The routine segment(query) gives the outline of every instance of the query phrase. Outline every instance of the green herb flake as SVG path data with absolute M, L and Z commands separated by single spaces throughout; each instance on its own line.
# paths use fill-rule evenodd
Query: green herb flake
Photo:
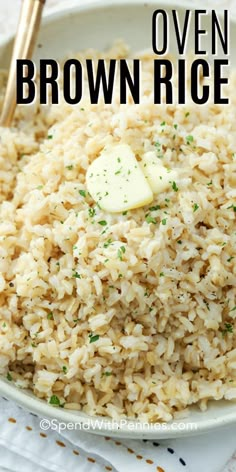
M 182 244 L 182 240 L 178 240 L 177 243 L 181 245 Z
M 94 208 L 89 208 L 88 212 L 90 217 L 91 217 L 91 218 L 95 216 L 96 212 Z
M 67 168 L 65 169 L 72 170 L 74 166 L 72 164 L 65 167 Z
M 193 212 L 195 212 L 199 209 L 199 205 L 196 203 L 194 203 L 193 208 Z
M 53 139 L 53 135 L 49 135 L 48 134 L 47 139 L 51 140 L 49 139 Z
M 10 373 L 8 372 L 6 377 L 8 381 L 12 381 L 13 379 Z
M 166 122 L 164 120 L 160 125 L 161 127 L 162 125 L 162 127 L 166 125 Z
M 236 212 L 236 205 L 232 205 L 234 204 L 230 205 L 230 206 L 226 208 L 229 209 L 233 209 L 234 212 Z
M 53 395 L 50 397 L 49 404 L 53 405 L 60 406 L 60 402 L 59 398 L 55 395 Z
M 152 216 L 148 214 L 148 215 L 145 216 L 146 222 L 149 224 L 157 224 L 156 220 Z
M 81 275 L 77 272 L 75 271 L 72 276 L 74 278 L 81 279 Z
M 64 366 L 62 368 L 64 374 L 68 373 L 67 372 L 67 368 L 68 367 Z
M 164 272 L 160 272 L 159 277 L 163 277 L 164 276 Z
M 186 135 L 186 142 L 188 145 L 192 143 L 194 139 L 192 135 L 188 135 L 187 137 Z
M 185 115 L 186 119 L 190 114 L 190 112 L 186 112 Z
M 102 377 L 106 376 L 107 377 L 111 376 L 112 374 L 112 372 L 106 371 L 102 373 Z
M 118 257 L 122 262 L 123 258 L 124 257 L 122 257 L 126 250 L 124 246 L 122 246 L 118 249 L 117 253 Z
M 222 330 L 222 336 L 224 336 L 228 333 L 231 333 L 232 335 L 233 331 L 233 325 L 230 323 L 224 323 L 225 328 L 226 329 Z
M 107 221 L 103 220 L 99 221 L 98 224 L 102 226 L 106 226 L 107 225 Z
M 89 343 L 93 343 L 99 340 L 99 335 L 94 335 L 90 334 L 89 337 L 90 338 Z
M 6 328 L 6 326 L 7 326 L 5 322 L 2 324 L 3 329 L 4 328 Z
M 122 215 L 126 216 L 128 212 L 127 211 L 123 211 L 125 212 L 122 212 Z
M 159 150 L 161 146 L 161 145 L 159 141 L 155 141 L 157 142 L 154 142 L 154 146 L 158 148 Z
M 48 320 L 52 320 L 53 318 L 53 313 L 51 312 L 47 314 L 47 318 Z
M 85 198 L 86 196 L 86 191 L 84 190 L 79 190 L 79 194 L 83 197 Z
M 109 238 L 104 244 L 104 246 L 103 244 L 104 248 L 106 248 L 110 246 L 113 242 L 112 239 Z
M 156 205 L 149 208 L 150 211 L 155 211 L 160 210 L 161 207 L 158 205 Z
M 166 225 L 167 221 L 166 217 L 165 219 L 162 219 L 161 223 L 163 224 L 161 225 Z
M 236 311 L 236 306 L 234 306 L 230 311 L 230 312 L 235 311 Z
M 178 126 L 179 125 L 175 124 L 173 126 L 175 130 L 177 130 Z
M 177 191 L 179 190 L 177 185 L 175 181 L 173 181 L 172 184 L 172 188 L 175 192 L 179 192 Z
M 211 186 L 213 182 L 212 181 L 212 180 L 208 182 L 207 185 L 207 186 Z
M 232 256 L 228 258 L 227 261 L 227 262 L 231 262 L 234 258 L 234 256 Z

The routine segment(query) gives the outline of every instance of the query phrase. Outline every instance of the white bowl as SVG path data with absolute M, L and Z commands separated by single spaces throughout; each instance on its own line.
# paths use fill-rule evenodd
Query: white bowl
M 35 54 L 36 62 L 41 58 L 62 58 L 71 52 L 91 47 L 95 47 L 99 49 L 103 49 L 110 45 L 116 38 L 122 38 L 135 50 L 151 48 L 151 29 L 152 13 L 158 6 L 168 10 L 177 9 L 182 17 L 185 7 L 191 8 L 191 3 L 181 2 L 181 7 L 176 4 L 172 4 L 167 0 L 162 3 L 152 0 L 145 2 L 137 0 L 107 0 L 103 2 L 77 6 L 63 11 L 54 13 L 45 18 L 42 27 Z M 66 423 L 70 422 L 84 424 L 84 429 L 99 434 L 120 437 L 126 437 L 139 439 L 143 438 L 152 439 L 177 437 L 198 434 L 231 424 L 236 422 L 236 404 L 232 402 L 220 401 L 211 401 L 207 412 L 200 412 L 197 408 L 193 407 L 188 418 L 170 423 L 150 426 L 146 424 L 141 429 L 136 421 L 129 421 L 118 424 L 100 417 L 91 417 L 79 411 L 71 411 L 54 407 L 39 399 L 30 392 L 21 390 L 3 378 L 0 378 L 0 394 L 12 400 L 18 404 L 43 418 L 54 418 L 59 422 Z M 0 47 L 0 68 L 8 67 L 12 44 L 12 38 Z M 231 20 L 231 45 L 236 43 L 236 24 Z M 170 45 L 171 52 L 176 52 L 175 38 L 172 30 Z M 210 25 L 210 18 L 205 18 L 204 25 L 207 29 Z M 231 57 L 231 65 L 236 66 L 236 58 Z M 190 40 L 190 47 L 192 47 L 193 31 L 191 29 Z

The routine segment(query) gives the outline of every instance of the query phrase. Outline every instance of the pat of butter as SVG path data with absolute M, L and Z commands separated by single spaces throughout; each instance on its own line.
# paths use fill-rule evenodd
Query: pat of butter
M 139 163 L 147 180 L 154 194 L 158 194 L 167 190 L 170 189 L 173 182 L 177 177 L 176 171 L 167 169 L 162 163 L 160 159 L 157 156 L 155 152 L 151 151 L 146 153 L 142 156 L 142 161 Z
M 125 144 L 121 144 L 115 146 L 104 152 L 90 165 L 86 175 L 86 181 L 88 190 L 93 199 L 99 204 L 102 209 L 114 213 L 121 212 L 141 207 L 152 202 L 153 198 L 153 193 L 136 159 L 134 154 L 129 146 Z

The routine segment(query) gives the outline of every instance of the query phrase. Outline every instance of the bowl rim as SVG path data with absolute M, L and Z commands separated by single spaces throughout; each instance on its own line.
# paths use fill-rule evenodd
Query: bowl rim
M 58 9 L 56 5 L 50 8 L 50 10 L 43 14 L 42 26 L 48 25 L 51 22 L 73 14 L 79 12 L 100 10 L 109 8 L 126 7 L 131 7 L 135 5 L 147 7 L 152 6 L 158 9 L 158 6 L 162 6 L 163 8 L 171 6 L 174 9 L 183 9 L 187 8 L 194 12 L 197 9 L 192 6 L 192 0 L 121 0 L 107 0 L 104 4 L 102 0 L 88 0 L 88 3 L 75 4 L 73 0 L 68 0 L 65 4 Z M 14 34 L 6 34 L 0 42 L 0 49 L 1 49 L 14 39 Z M 229 18 L 229 23 L 236 23 L 236 13 L 234 14 L 228 9 L 230 13 Z M 216 5 L 215 10 L 219 16 L 222 16 L 222 8 L 218 5 Z M 206 11 L 213 9 L 209 7 Z
M 118 427 L 109 429 L 103 425 L 107 424 L 112 424 L 116 421 L 108 417 L 96 416 L 91 416 L 78 410 L 70 410 L 54 407 L 45 401 L 37 397 L 33 394 L 13 384 L 0 375 L 0 395 L 14 402 L 20 406 L 42 418 L 56 419 L 60 423 L 74 423 L 87 426 L 81 429 L 90 433 L 114 437 L 138 439 L 167 439 L 181 437 L 192 436 L 212 431 L 221 427 L 229 426 L 236 423 L 236 402 L 235 405 L 235 412 L 230 411 L 221 415 L 216 412 L 212 418 L 203 418 L 204 412 L 199 412 L 199 420 L 191 420 L 191 417 L 165 423 L 153 423 L 160 426 L 157 430 L 153 429 L 145 422 L 143 429 L 137 430 L 130 427 L 139 421 L 126 418 L 126 424 L 119 425 L 119 421 L 117 421 Z M 107 0 L 104 4 L 102 0 L 92 0 L 85 4 L 70 4 L 69 0 L 65 7 L 58 9 L 54 6 L 43 18 L 42 27 L 75 14 L 86 12 L 91 12 L 110 9 L 139 6 L 148 7 L 171 7 L 179 10 L 187 8 L 194 11 L 191 0 L 149 0 Z M 12 41 L 15 35 L 6 35 L 0 42 L 0 50 L 4 50 Z M 173 423 L 178 423 L 185 424 L 185 429 L 173 429 Z M 236 23 L 236 16 L 230 15 L 229 20 L 230 26 Z M 216 7 L 217 14 L 222 15 L 222 10 Z M 228 404 L 234 405 L 234 402 L 227 401 Z M 190 428 L 194 424 L 196 428 Z

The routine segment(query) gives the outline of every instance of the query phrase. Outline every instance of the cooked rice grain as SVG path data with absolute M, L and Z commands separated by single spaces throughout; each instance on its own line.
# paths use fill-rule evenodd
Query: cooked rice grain
M 119 105 L 116 96 L 113 105 L 90 105 L 87 97 L 79 106 L 26 107 L 18 109 L 12 129 L 1 129 L 0 154 L 0 293 L 1 316 L 0 331 L 0 370 L 5 377 L 8 371 L 19 386 L 29 388 L 39 397 L 48 400 L 54 393 L 66 408 L 81 409 L 90 414 L 107 415 L 114 418 L 128 416 L 147 421 L 168 421 L 186 411 L 190 405 L 198 403 L 203 410 L 210 399 L 236 399 L 236 268 L 235 263 L 236 249 L 236 115 L 236 74 L 232 73 L 230 85 L 230 105 L 153 105 L 152 57 L 148 55 L 143 64 L 143 102 L 139 105 Z M 120 142 L 130 145 L 137 156 L 156 149 L 157 141 L 163 155 L 162 160 L 166 166 L 178 170 L 178 192 L 172 188 L 155 198 L 151 206 L 121 214 L 107 214 L 94 203 L 88 194 L 84 197 L 79 190 L 86 190 L 85 177 L 88 166 L 104 148 Z M 118 45 L 107 53 L 107 57 L 126 57 L 127 53 L 123 45 Z M 148 223 L 145 218 L 149 212 L 157 224 Z M 126 247 L 121 259 L 118 255 L 120 246 Z M 185 138 L 190 135 L 194 137 L 191 143 Z M 92 57 L 102 57 L 95 50 Z M 105 227 L 98 223 L 103 220 L 108 223 Z M 81 61 L 87 53 L 78 55 Z

